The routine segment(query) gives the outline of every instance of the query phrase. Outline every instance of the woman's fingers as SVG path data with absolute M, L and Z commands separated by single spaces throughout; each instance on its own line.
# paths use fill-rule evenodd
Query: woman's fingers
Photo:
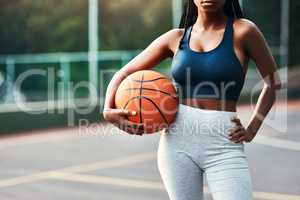
M 244 135 L 243 132 L 244 127 L 243 126 L 241 123 L 239 118 L 234 116 L 234 117 L 231 118 L 231 121 L 235 123 L 237 125 L 230 129 L 229 130 L 229 136 L 232 141 L 237 141 Z
M 236 117 L 234 117 L 230 120 L 233 122 L 237 124 L 237 125 L 241 125 L 240 119 Z
M 140 134 L 144 133 L 144 124 L 142 123 L 138 123 L 132 122 L 126 119 L 122 119 L 118 125 L 119 128 L 127 132 L 132 134 L 136 134 L 140 135 Z
M 238 125 L 230 129 L 229 130 L 230 134 L 229 135 L 235 134 L 234 133 L 239 131 L 243 129 L 243 126 Z
M 143 129 L 139 129 L 126 126 L 122 128 L 122 130 L 130 134 L 135 135 L 141 135 L 145 132 L 144 131 Z
M 125 109 L 117 109 L 116 113 L 117 111 L 118 113 L 119 114 L 124 116 L 131 115 L 136 115 L 136 111 L 132 111 Z
M 230 139 L 233 141 L 237 141 L 238 140 L 242 137 L 244 136 L 244 135 L 243 131 L 238 131 L 240 132 L 237 132 L 233 134 L 232 135 Z
M 128 127 L 130 127 L 140 129 L 144 128 L 144 123 L 140 123 L 132 122 L 126 119 L 122 119 L 121 123 Z
M 127 116 L 132 115 L 136 115 L 137 113 L 136 111 L 124 109 L 117 109 L 113 108 L 115 109 L 110 109 L 106 110 L 106 112 L 107 120 L 120 129 L 130 134 L 142 135 L 144 132 L 144 124 L 142 123 L 138 123 L 132 122 L 127 119 Z
M 243 136 L 239 138 L 238 141 L 239 142 L 241 142 L 246 141 L 247 143 L 247 137 L 245 136 Z
M 114 123 L 115 127 L 116 126 L 120 129 L 130 134 L 138 135 L 142 135 L 144 131 L 143 129 L 134 128 L 127 125 L 126 124 Z
M 131 115 L 136 115 L 136 111 L 134 111 L 126 109 L 114 109 L 116 108 L 112 109 L 106 110 L 107 111 L 111 114 L 117 114 L 122 116 Z
M 243 136 L 244 138 L 244 127 L 242 125 L 238 125 L 230 129 L 229 130 L 230 133 L 229 134 L 230 140 L 234 142 L 240 142 L 240 140 Z M 236 123 L 239 123 L 239 120 L 237 119 L 232 119 L 235 120 Z

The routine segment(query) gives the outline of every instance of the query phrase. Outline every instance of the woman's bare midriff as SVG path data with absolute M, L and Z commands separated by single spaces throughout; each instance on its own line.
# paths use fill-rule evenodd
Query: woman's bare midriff
M 203 109 L 214 110 L 227 111 L 232 112 L 236 112 L 236 102 L 234 101 L 228 101 L 230 100 L 224 101 L 226 100 L 222 101 L 217 99 L 205 99 L 195 98 L 192 98 L 188 99 L 183 99 L 182 102 L 183 104 L 194 107 Z

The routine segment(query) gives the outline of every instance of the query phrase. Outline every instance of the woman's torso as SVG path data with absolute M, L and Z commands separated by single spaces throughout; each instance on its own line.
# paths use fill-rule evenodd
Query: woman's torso
M 176 49 L 173 59 L 171 70 L 173 79 L 184 95 L 181 96 L 183 104 L 195 107 L 199 107 L 205 109 L 232 111 L 236 111 L 236 105 L 243 87 L 248 59 L 244 50 L 241 37 L 239 35 L 239 31 L 234 31 L 240 27 L 234 28 L 234 22 L 232 18 L 227 18 L 225 28 L 221 29 L 222 34 L 218 34 L 220 31 L 215 32 L 208 37 L 196 36 L 197 33 L 193 33 L 194 29 L 193 26 L 188 27 L 186 34 L 184 36 L 181 49 Z M 184 87 L 190 85 L 190 89 L 183 89 Z M 201 45 L 197 42 L 201 41 Z M 197 49 L 205 49 L 203 50 L 195 50 Z M 197 46 L 202 46 L 202 48 L 197 47 Z M 221 39 L 216 39 L 218 37 Z

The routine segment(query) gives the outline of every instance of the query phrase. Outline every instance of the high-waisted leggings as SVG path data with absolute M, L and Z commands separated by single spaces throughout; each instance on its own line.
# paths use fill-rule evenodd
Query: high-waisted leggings
M 229 138 L 229 129 L 236 125 L 231 121 L 231 117 L 237 116 L 236 112 L 202 109 L 189 106 L 180 103 L 175 121 L 161 134 L 159 143 L 157 164 L 162 180 L 169 196 L 170 200 L 203 200 L 203 175 L 205 175 L 209 190 L 214 200 L 252 200 L 252 183 L 249 171 L 247 159 L 244 152 L 244 143 L 234 143 Z

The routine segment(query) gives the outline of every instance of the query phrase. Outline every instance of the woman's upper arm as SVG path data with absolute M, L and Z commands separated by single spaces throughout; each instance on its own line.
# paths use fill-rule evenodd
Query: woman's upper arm
M 152 68 L 153 67 L 164 59 L 168 57 L 172 57 L 173 55 L 173 50 L 174 42 L 178 41 L 180 39 L 181 29 L 173 29 L 161 35 L 150 43 L 146 48 L 129 62 L 121 69 L 122 71 L 128 73 L 126 74 L 130 74 L 136 71 Z
M 243 20 L 245 24 L 245 38 L 244 42 L 246 51 L 250 59 L 252 59 L 255 63 L 258 71 L 263 79 L 266 86 L 274 87 L 278 90 L 281 86 L 281 84 L 277 70 L 277 65 L 275 61 L 269 46 L 268 45 L 262 33 L 256 25 L 252 22 L 248 20 Z

